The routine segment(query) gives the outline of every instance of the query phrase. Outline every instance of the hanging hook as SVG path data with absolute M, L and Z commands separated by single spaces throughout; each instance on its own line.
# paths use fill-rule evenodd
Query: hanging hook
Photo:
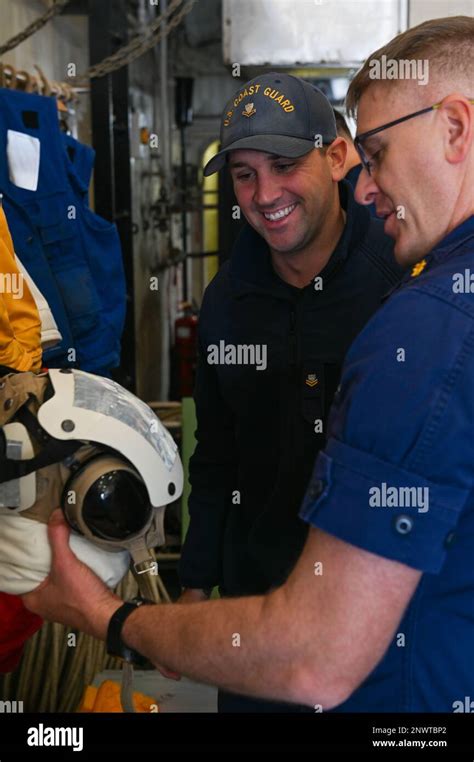
M 10 64 L 2 64 L 2 86 L 9 89 L 14 89 L 16 80 L 16 72 L 15 68 Z
M 15 73 L 15 85 L 14 83 L 15 89 L 20 91 L 29 92 L 31 77 L 29 73 L 23 70 L 17 70 Z
M 38 71 L 41 84 L 42 92 L 43 95 L 49 96 L 52 94 L 51 89 L 51 84 L 50 82 L 40 67 L 36 64 L 34 64 L 34 68 Z

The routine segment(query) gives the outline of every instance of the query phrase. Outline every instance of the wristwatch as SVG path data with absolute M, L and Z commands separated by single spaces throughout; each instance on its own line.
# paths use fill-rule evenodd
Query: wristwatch
M 123 626 L 126 620 L 131 613 L 143 605 L 154 605 L 153 601 L 139 597 L 136 597 L 130 601 L 126 602 L 118 609 L 114 613 L 109 621 L 106 641 L 107 651 L 109 655 L 121 658 L 126 661 L 141 667 L 145 666 L 149 663 L 148 659 L 137 651 L 127 646 L 124 642 L 121 635 Z

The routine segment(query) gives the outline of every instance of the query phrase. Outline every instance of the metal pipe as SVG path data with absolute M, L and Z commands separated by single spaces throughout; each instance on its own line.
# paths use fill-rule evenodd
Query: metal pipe
M 184 302 L 188 301 L 188 276 L 187 247 L 187 212 L 183 205 L 181 216 L 182 242 L 183 270 L 182 273 L 182 296 Z M 185 126 L 181 125 L 180 131 L 181 145 L 181 181 L 182 201 L 185 197 L 186 191 L 186 156 L 185 133 Z
M 172 185 L 171 138 L 171 129 L 169 111 L 168 84 L 168 45 L 166 33 L 166 21 L 165 16 L 168 5 L 167 0 L 161 0 L 160 7 L 160 12 L 163 16 L 162 29 L 163 36 L 161 40 L 159 53 L 160 61 L 160 138 L 163 174 L 162 181 L 162 188 L 165 192 L 165 197 L 169 199 Z M 170 349 L 170 327 L 169 288 L 164 288 L 160 300 L 161 357 L 160 370 L 160 395 L 163 399 L 168 393 L 170 369 L 169 355 Z M 170 229 L 160 236 L 160 247 L 162 251 L 161 259 L 168 259 L 170 248 Z M 155 46 L 156 56 L 159 56 Z
M 166 31 L 166 18 L 162 23 L 162 30 L 163 36 L 160 42 L 160 92 L 161 128 L 162 134 L 160 135 L 162 148 L 164 174 L 164 178 L 168 197 L 171 186 L 172 169 L 171 152 L 171 142 L 170 138 L 171 130 L 169 110 L 168 75 L 168 45 Z M 161 0 L 160 7 L 161 14 L 165 16 L 168 4 L 167 0 Z

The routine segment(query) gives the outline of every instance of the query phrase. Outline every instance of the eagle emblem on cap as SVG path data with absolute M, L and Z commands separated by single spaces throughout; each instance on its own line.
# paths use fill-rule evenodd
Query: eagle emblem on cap
M 247 103 L 242 114 L 247 117 L 251 117 L 252 115 L 256 113 L 256 110 L 253 103 Z

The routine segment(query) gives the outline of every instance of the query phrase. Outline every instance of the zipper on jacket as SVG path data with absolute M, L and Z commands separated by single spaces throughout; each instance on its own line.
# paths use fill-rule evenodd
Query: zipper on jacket
M 290 331 L 289 335 L 290 353 L 290 366 L 296 366 L 297 362 L 297 347 L 296 324 L 296 313 L 295 306 L 292 306 L 290 314 Z
M 291 368 L 294 371 L 299 362 L 299 348 L 298 331 L 302 306 L 304 298 L 304 289 L 301 289 L 292 302 L 290 312 L 290 329 L 289 336 L 290 354 L 289 359 Z
M 290 371 L 288 381 L 289 385 L 287 401 L 286 444 L 286 469 L 287 479 L 294 471 L 296 450 L 297 446 L 295 426 L 298 419 L 298 414 L 300 403 L 300 392 L 299 383 L 300 369 L 299 344 L 297 331 L 299 327 L 300 319 L 301 304 L 303 296 L 303 292 L 301 291 L 291 306 L 290 317 L 290 332 L 289 336 L 290 342 L 289 371 Z

